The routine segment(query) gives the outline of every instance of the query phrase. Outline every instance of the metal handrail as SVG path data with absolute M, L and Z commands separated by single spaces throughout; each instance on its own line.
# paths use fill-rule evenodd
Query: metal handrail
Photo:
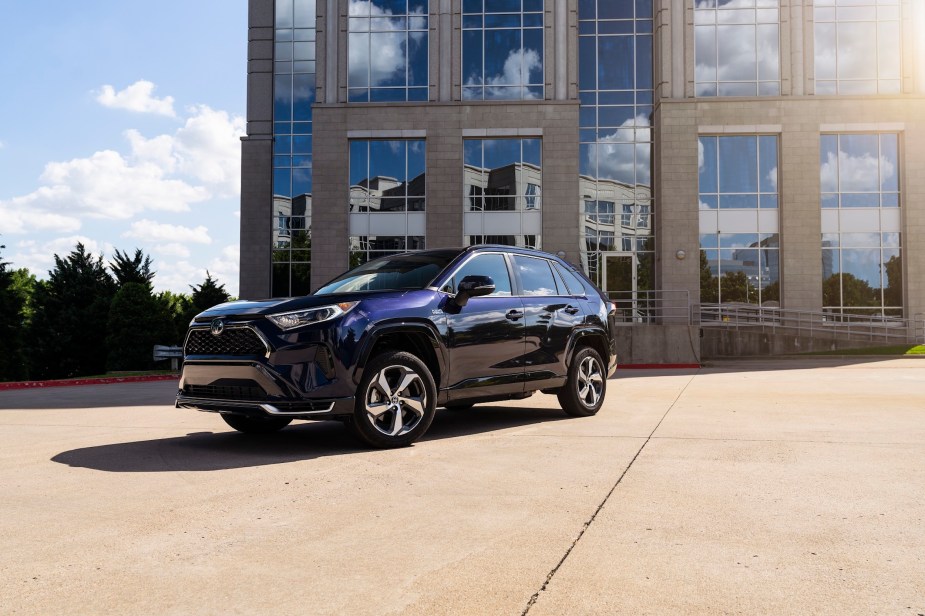
M 691 309 L 690 292 L 686 290 L 652 290 L 650 291 L 630 291 L 608 292 L 608 296 L 614 303 L 616 307 L 618 324 L 680 324 L 693 325 L 693 313 Z
M 925 319 L 922 314 L 910 319 L 870 315 L 848 314 L 837 314 L 825 312 L 787 309 L 772 307 L 720 304 L 702 304 L 697 307 L 699 324 L 706 327 L 716 326 L 739 329 L 743 328 L 769 330 L 787 329 L 810 335 L 840 336 L 875 341 L 925 342 Z

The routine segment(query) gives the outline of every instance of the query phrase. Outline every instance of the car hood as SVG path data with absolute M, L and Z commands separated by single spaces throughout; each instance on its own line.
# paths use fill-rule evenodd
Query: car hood
M 373 291 L 339 294 L 313 295 L 289 298 L 282 298 L 259 300 L 238 300 L 217 305 L 197 315 L 194 321 L 208 321 L 215 318 L 222 317 L 234 320 L 243 320 L 257 318 L 267 315 L 324 306 L 343 302 L 360 301 L 373 297 L 377 298 L 400 297 L 407 294 L 416 292 L 414 289 L 405 291 Z

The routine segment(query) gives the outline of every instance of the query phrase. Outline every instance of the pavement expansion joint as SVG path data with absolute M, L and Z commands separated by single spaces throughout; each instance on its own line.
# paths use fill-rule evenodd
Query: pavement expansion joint
M 576 537 L 558 562 L 548 574 L 540 589 L 532 595 L 521 615 L 526 616 L 538 600 L 541 593 L 545 592 L 554 577 L 601 511 L 615 491 L 669 413 L 676 405 L 697 375 L 693 375 L 684 386 L 670 405 L 628 464 L 590 517 L 584 524 Z

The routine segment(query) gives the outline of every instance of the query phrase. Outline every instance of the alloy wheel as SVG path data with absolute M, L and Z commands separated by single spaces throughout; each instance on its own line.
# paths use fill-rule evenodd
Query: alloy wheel
M 601 397 L 603 389 L 603 376 L 601 366 L 595 357 L 589 356 L 583 359 L 579 366 L 577 378 L 578 392 L 578 396 L 583 405 L 589 408 L 594 408 L 597 404 Z
M 423 419 L 428 400 L 424 383 L 420 375 L 410 368 L 400 365 L 391 365 L 379 371 L 374 377 L 368 386 L 365 398 L 365 408 L 368 420 L 377 431 L 389 437 L 401 436 L 413 430 Z

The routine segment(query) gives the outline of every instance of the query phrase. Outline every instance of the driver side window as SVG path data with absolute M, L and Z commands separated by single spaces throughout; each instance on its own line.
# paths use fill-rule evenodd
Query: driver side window
M 488 296 L 512 296 L 512 289 L 509 274 L 504 256 L 500 254 L 480 254 L 471 259 L 457 271 L 453 278 L 444 286 L 443 291 L 455 294 L 458 283 L 470 275 L 479 275 L 491 277 L 495 285 L 495 291 Z

